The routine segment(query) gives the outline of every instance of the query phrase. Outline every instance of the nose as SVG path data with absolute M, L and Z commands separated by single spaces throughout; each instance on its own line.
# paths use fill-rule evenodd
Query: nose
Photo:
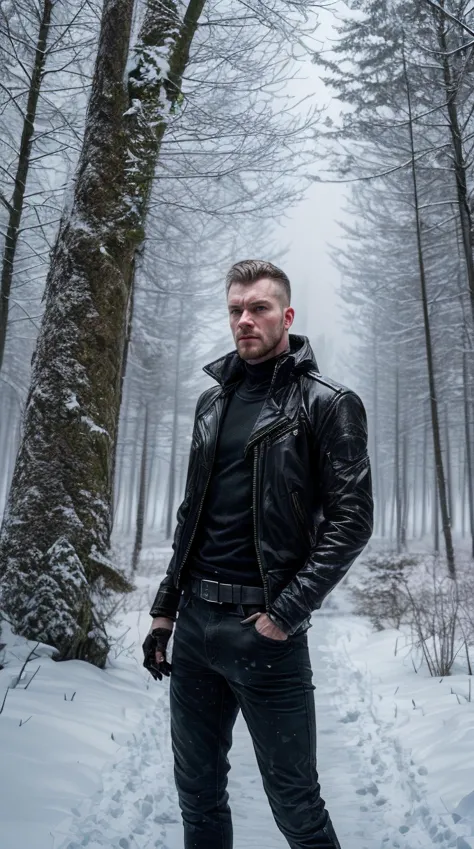
M 247 327 L 251 326 L 253 324 L 253 320 L 251 315 L 249 311 L 244 310 L 240 317 L 238 324 L 238 328 Z

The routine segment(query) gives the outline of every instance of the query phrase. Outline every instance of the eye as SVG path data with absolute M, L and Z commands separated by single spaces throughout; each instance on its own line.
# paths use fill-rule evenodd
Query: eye
M 257 311 L 261 310 L 265 310 L 266 308 L 266 306 L 262 305 L 260 305 L 256 307 L 256 308 Z

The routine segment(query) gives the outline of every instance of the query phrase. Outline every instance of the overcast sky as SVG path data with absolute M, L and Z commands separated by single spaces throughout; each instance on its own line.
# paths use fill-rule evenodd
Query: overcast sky
M 281 227 L 282 241 L 289 246 L 289 253 L 285 260 L 284 268 L 292 284 L 295 313 L 294 332 L 306 334 L 313 338 L 323 333 L 336 350 L 348 354 L 353 340 L 345 333 L 341 317 L 341 304 L 336 292 L 341 276 L 331 261 L 328 247 L 341 241 L 341 232 L 336 221 L 344 219 L 343 210 L 346 187 L 340 184 L 329 184 L 313 183 L 304 201 L 289 212 L 289 220 Z M 331 99 L 331 94 L 325 87 L 320 78 L 320 69 L 308 61 L 300 71 L 297 86 L 298 96 L 314 93 L 318 106 L 324 106 L 326 115 L 336 118 L 340 110 L 340 103 Z M 331 28 L 332 18 L 328 13 L 322 13 L 321 22 L 317 36 L 326 52 L 334 35 Z M 345 382 L 346 378 L 345 369 L 334 361 L 332 378 Z M 318 173 L 316 148 L 312 173 Z
M 329 254 L 329 244 L 337 244 L 341 237 L 336 221 L 342 218 L 343 188 L 338 185 L 313 184 L 305 200 L 297 206 L 291 214 L 291 219 L 282 229 L 283 237 L 290 247 L 285 263 L 285 270 L 289 275 L 293 290 L 293 305 L 296 311 L 294 328 L 295 332 L 308 333 L 313 336 L 320 333 L 324 333 L 335 340 L 341 341 L 342 335 L 339 300 L 335 292 L 340 280 L 339 273 L 332 263 Z

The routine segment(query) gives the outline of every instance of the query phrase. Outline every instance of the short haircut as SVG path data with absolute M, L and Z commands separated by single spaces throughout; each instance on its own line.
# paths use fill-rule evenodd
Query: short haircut
M 288 277 L 281 269 L 269 262 L 261 260 L 244 260 L 233 265 L 226 276 L 226 292 L 228 295 L 230 287 L 233 283 L 246 284 L 254 283 L 261 279 L 266 278 L 274 281 L 279 284 L 284 294 L 285 305 L 289 306 L 291 302 L 291 285 Z

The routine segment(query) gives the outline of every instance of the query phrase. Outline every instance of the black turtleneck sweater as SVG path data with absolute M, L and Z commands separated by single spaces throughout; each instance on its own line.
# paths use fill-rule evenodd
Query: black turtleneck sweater
M 270 387 L 277 357 L 254 365 L 245 363 L 245 375 L 228 403 L 220 429 L 213 470 L 190 558 L 190 571 L 193 576 L 225 582 L 254 586 L 262 586 L 262 580 L 256 556 L 252 507 L 252 471 L 253 451 L 244 459 L 244 450 Z

